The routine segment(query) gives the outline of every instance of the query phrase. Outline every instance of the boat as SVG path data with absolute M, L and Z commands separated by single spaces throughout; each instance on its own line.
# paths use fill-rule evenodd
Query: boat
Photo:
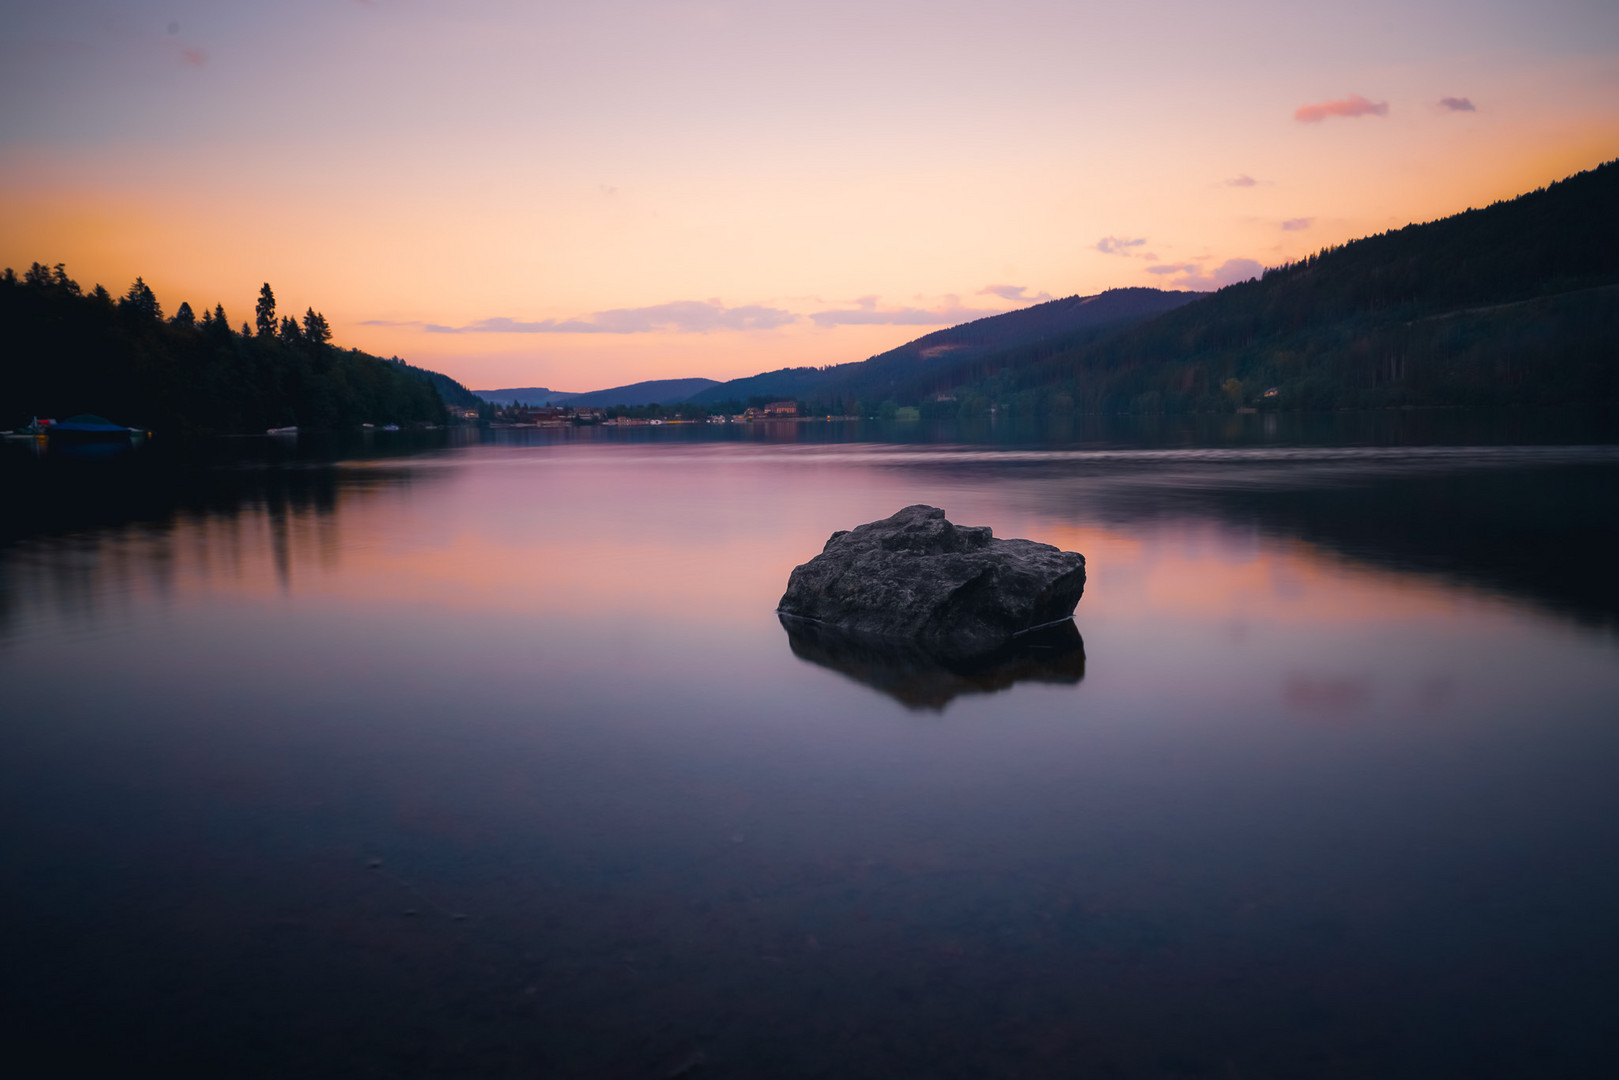
M 14 430 L 0 432 L 6 439 L 29 440 L 36 440 L 44 438 L 49 429 L 56 421 L 49 419 L 41 421 L 35 416 L 28 425 Z
M 134 429 L 112 423 L 103 417 L 93 414 L 78 414 L 44 428 L 51 442 L 72 443 L 95 442 L 129 442 L 134 434 Z

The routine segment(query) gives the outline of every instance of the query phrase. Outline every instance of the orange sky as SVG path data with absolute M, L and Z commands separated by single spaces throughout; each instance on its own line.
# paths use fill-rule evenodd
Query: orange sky
M 1205 288 L 1349 238 L 1505 198 L 1619 154 L 1619 7 L 1598 2 L 1303 5 L 1275 3 L 605 3 L 593 5 L 391 2 L 246 6 L 111 0 L 33 5 L 7 12 L 0 40 L 0 264 L 65 261 L 73 277 L 120 291 L 140 273 L 168 308 L 222 302 L 235 322 L 249 316 L 259 283 L 271 281 L 285 311 L 323 310 L 341 342 L 443 370 L 477 388 L 529 385 L 581 391 L 659 376 L 728 378 L 786 365 L 852 361 L 976 314 L 1123 284 Z

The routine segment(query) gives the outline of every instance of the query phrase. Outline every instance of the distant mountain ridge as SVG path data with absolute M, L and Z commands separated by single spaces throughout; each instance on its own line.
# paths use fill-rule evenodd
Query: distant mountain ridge
M 575 393 L 557 391 L 542 387 L 517 387 L 485 390 L 472 390 L 473 394 L 484 401 L 503 405 L 515 402 L 521 405 L 538 406 L 561 403 L 576 396 Z
M 600 407 L 621 405 L 636 406 L 655 404 L 673 404 L 689 400 L 695 395 L 715 385 L 717 380 L 703 378 L 652 380 L 578 394 L 569 399 L 570 404 Z
M 598 407 L 619 406 L 641 406 L 653 404 L 674 404 L 683 402 L 704 389 L 717 385 L 716 379 L 694 378 L 652 380 L 586 392 L 564 392 L 538 387 L 480 390 L 471 392 L 486 401 L 505 405 L 514 401 L 526 405 L 569 405 Z
M 764 396 L 789 398 L 877 402 L 888 398 L 906 402 L 965 381 L 976 363 L 993 354 L 1039 342 L 1051 342 L 1053 347 L 1071 347 L 1170 311 L 1209 294 L 1120 287 L 1089 296 L 1071 296 L 988 317 L 933 332 L 866 360 L 823 368 L 787 368 L 726 382 L 696 393 L 691 400 L 718 402 Z

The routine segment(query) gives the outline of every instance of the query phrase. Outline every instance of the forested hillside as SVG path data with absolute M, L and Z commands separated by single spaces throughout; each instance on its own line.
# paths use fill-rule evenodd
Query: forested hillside
M 1619 165 L 1612 162 L 1517 199 L 1352 242 L 1284 267 L 1102 340 L 1066 350 L 1036 349 L 985 357 L 983 374 L 957 387 L 959 396 L 1024 411 L 1145 412 L 1233 409 L 1548 404 L 1619 401 Z
M 475 409 L 484 404 L 484 400 L 460 382 L 443 373 L 414 366 L 394 356 L 389 358 L 386 362 L 401 371 L 429 382 L 435 389 L 445 404 L 466 409 Z
M 274 296 L 267 284 L 261 292 L 253 325 L 233 329 L 221 305 L 197 317 L 187 302 L 166 318 L 159 300 L 140 278 L 116 301 L 101 285 L 85 293 L 59 263 L 53 269 L 36 263 L 20 278 L 9 268 L 0 277 L 0 428 L 24 425 L 34 416 L 59 418 L 86 412 L 167 436 L 250 433 L 288 425 L 319 431 L 370 423 L 445 422 L 447 409 L 425 373 L 354 350 L 334 347 L 326 319 L 311 308 L 300 321 L 276 316 Z

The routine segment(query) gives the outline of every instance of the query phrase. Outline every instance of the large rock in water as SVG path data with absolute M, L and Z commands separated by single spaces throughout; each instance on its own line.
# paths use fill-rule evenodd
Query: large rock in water
M 890 517 L 833 534 L 819 555 L 794 569 L 778 609 L 782 614 L 816 621 L 853 635 L 910 640 L 944 655 L 964 655 L 999 648 L 1021 632 L 1069 618 L 1084 590 L 1085 561 L 1082 555 L 1024 539 L 993 539 L 990 527 L 959 527 L 946 520 L 943 509 L 913 504 Z

